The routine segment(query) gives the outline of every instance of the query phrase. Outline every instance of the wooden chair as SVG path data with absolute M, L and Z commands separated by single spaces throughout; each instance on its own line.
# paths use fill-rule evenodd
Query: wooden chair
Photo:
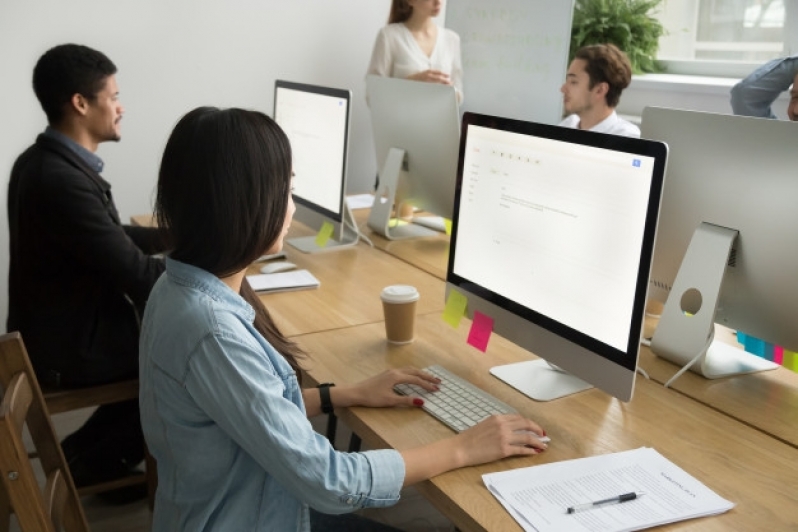
M 0 410 L 0 474 L 2 478 L 0 485 L 0 530 L 7 531 L 12 510 L 16 515 L 22 532 L 55 532 L 63 529 L 69 532 L 88 532 L 89 528 L 74 484 L 45 405 L 44 399 L 18 333 L 0 335 L 0 384 L 4 392 Z M 24 426 L 28 429 L 46 478 L 44 490 L 39 487 L 29 454 L 23 440 Z
M 44 390 L 42 394 L 46 409 L 50 416 L 71 411 L 129 400 L 138 399 L 138 378 L 109 384 L 64 390 Z M 78 495 L 83 496 L 99 493 L 123 487 L 143 483 L 147 485 L 149 507 L 153 508 L 155 491 L 157 487 L 157 470 L 155 461 L 149 453 L 145 451 L 145 472 L 120 479 L 82 487 L 78 489 Z M 36 381 L 21 335 L 17 332 L 0 336 L 0 366 L 6 358 L 26 360 L 26 373 L 30 381 Z
M 49 412 L 51 416 L 71 411 L 129 400 L 134 400 L 138 398 L 139 379 L 132 379 L 109 384 L 73 389 L 43 390 L 43 396 Z M 146 452 L 145 461 L 145 472 L 120 479 L 77 488 L 81 496 L 99 493 L 122 487 L 143 483 L 147 483 L 151 509 L 153 501 L 154 490 L 157 485 L 157 475 L 154 461 L 150 455 Z

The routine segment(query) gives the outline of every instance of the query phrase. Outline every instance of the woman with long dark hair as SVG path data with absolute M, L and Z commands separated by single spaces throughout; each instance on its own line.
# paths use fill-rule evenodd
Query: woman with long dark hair
M 301 390 L 296 376 L 305 354 L 278 331 L 267 311 L 245 280 L 246 267 L 258 256 L 279 251 L 294 211 L 291 193 L 291 150 L 286 136 L 272 120 L 261 113 L 236 109 L 199 108 L 182 117 L 167 142 L 159 175 L 156 204 L 157 220 L 175 247 L 166 261 L 166 271 L 151 293 L 144 316 L 140 346 L 142 424 L 149 449 L 157 460 L 159 481 L 153 519 L 153 531 L 307 531 L 321 514 L 343 514 L 369 507 L 389 506 L 397 501 L 402 487 L 458 467 L 488 462 L 507 456 L 536 454 L 546 447 L 534 435 L 544 433 L 538 425 L 518 415 L 492 417 L 475 427 L 443 441 L 404 451 L 384 450 L 350 453 L 338 452 L 311 425 L 306 417 L 321 414 L 322 399 L 320 389 Z M 418 369 L 391 370 L 360 383 L 326 389 L 331 405 L 384 407 L 414 404 L 414 399 L 394 394 L 393 386 L 406 381 L 434 391 L 436 380 Z

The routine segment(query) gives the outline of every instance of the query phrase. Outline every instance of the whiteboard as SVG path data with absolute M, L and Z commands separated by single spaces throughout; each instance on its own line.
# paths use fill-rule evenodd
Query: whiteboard
M 566 77 L 574 0 L 450 0 L 446 14 L 446 26 L 460 35 L 464 74 L 464 101 L 461 110 L 551 124 L 560 123 L 562 116 L 562 96 L 560 89 Z

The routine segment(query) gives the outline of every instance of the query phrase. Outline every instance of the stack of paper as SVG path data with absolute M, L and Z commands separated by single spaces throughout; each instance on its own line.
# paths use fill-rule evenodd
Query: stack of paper
M 294 271 L 266 274 L 248 275 L 247 279 L 253 289 L 257 292 L 276 292 L 316 288 L 320 286 L 320 281 L 307 270 L 292 270 Z
M 526 531 L 543 532 L 566 531 L 633 531 L 687 519 L 723 513 L 735 505 L 722 498 L 650 447 L 635 450 L 566 461 L 484 475 L 483 480 L 488 488 Z M 597 506 L 587 510 L 568 513 L 568 508 L 615 497 L 632 492 L 643 494 L 633 501 Z

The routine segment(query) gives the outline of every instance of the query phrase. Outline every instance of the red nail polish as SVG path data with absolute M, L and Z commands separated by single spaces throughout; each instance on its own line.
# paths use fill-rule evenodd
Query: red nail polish
M 413 404 L 416 406 L 423 406 L 424 402 L 424 400 L 420 398 L 414 398 L 413 400 Z
M 544 430 L 542 431 L 543 435 L 542 433 L 543 436 L 547 436 L 546 431 Z

